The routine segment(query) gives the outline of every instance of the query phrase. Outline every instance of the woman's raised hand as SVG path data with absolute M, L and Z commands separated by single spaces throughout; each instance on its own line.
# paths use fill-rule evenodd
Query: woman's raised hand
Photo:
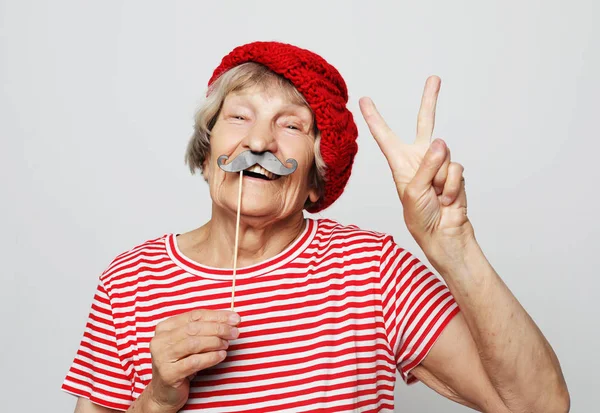
M 462 165 L 451 161 L 450 151 L 443 140 L 437 139 L 431 143 L 435 120 L 436 105 L 441 83 L 437 76 L 430 76 L 426 82 L 417 121 L 417 134 L 414 143 L 405 143 L 396 136 L 379 113 L 371 99 L 364 97 L 359 101 L 362 114 L 371 132 L 387 160 L 401 201 L 403 205 L 405 221 L 410 232 L 425 252 L 432 245 L 450 239 L 454 245 L 457 240 L 464 241 L 473 235 L 473 229 L 466 215 L 467 207 Z
M 151 341 L 150 348 L 152 359 L 152 379 L 147 388 L 148 393 L 146 397 L 163 412 L 176 412 L 186 403 L 189 393 L 190 381 L 198 371 L 214 366 L 225 359 L 229 341 L 238 337 L 239 333 L 237 326 L 241 318 L 235 313 L 228 311 L 195 310 L 190 312 L 178 315 L 165 320 L 158 324 L 155 331 L 155 335 Z

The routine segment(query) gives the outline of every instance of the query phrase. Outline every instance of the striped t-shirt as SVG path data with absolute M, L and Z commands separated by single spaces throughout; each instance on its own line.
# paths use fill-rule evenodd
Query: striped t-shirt
M 393 411 L 395 374 L 397 368 L 408 383 L 416 379 L 409 372 L 422 361 L 446 325 L 458 311 L 457 305 L 444 283 L 411 254 L 395 244 L 391 236 L 342 225 L 328 219 L 307 220 L 306 229 L 295 242 L 278 255 L 264 262 L 237 270 L 235 308 L 242 318 L 239 338 L 230 342 L 227 358 L 215 367 L 199 372 L 191 384 L 188 402 L 181 411 L 224 412 Z M 176 235 L 169 234 L 136 247 L 118 256 L 101 276 L 80 347 L 62 386 L 64 390 L 110 408 L 124 410 L 139 396 L 152 379 L 149 344 L 157 324 L 164 319 L 195 309 L 228 310 L 231 304 L 232 270 L 206 267 L 185 257 L 177 247 Z

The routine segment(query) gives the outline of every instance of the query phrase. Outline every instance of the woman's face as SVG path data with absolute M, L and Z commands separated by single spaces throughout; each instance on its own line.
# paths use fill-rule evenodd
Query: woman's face
M 221 111 L 211 132 L 210 151 L 204 170 L 204 175 L 209 184 L 211 197 L 215 205 L 236 212 L 240 174 L 222 171 L 217 164 L 217 158 L 222 155 L 227 155 L 230 162 L 243 152 L 249 150 L 256 152 L 270 151 L 283 163 L 290 158 L 294 158 L 298 163 L 297 169 L 289 175 L 269 180 L 244 175 L 243 180 L 241 213 L 246 216 L 263 217 L 269 221 L 285 217 L 302 210 L 308 197 L 314 203 L 318 198 L 316 190 L 309 187 L 309 173 L 314 161 L 314 148 L 313 119 L 311 111 L 308 107 L 290 102 L 283 91 L 276 87 L 268 88 L 253 87 L 237 92 L 232 92 L 225 98 Z

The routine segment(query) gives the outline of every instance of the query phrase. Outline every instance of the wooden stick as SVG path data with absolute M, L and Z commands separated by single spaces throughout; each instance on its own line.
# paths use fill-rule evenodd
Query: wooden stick
M 236 283 L 237 261 L 238 250 L 239 234 L 240 219 L 241 203 L 242 187 L 243 175 L 243 171 L 240 171 L 240 175 L 238 197 L 237 215 L 236 222 L 235 243 L 234 250 L 233 273 L 232 291 L 231 304 L 231 311 L 234 311 L 234 307 L 235 289 Z

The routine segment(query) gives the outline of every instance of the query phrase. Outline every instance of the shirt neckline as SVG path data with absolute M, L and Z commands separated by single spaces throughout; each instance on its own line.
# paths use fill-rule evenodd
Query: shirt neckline
M 280 253 L 273 257 L 262 262 L 247 267 L 237 268 L 236 275 L 236 279 L 244 279 L 266 274 L 279 268 L 294 260 L 299 255 L 310 245 L 317 231 L 318 226 L 318 222 L 311 218 L 305 218 L 307 225 L 301 234 L 285 249 Z M 166 235 L 165 244 L 167 253 L 172 261 L 180 268 L 187 272 L 201 277 L 218 280 L 231 280 L 233 276 L 233 272 L 232 268 L 219 268 L 207 266 L 190 259 L 180 251 L 176 239 L 178 234 L 173 233 Z

